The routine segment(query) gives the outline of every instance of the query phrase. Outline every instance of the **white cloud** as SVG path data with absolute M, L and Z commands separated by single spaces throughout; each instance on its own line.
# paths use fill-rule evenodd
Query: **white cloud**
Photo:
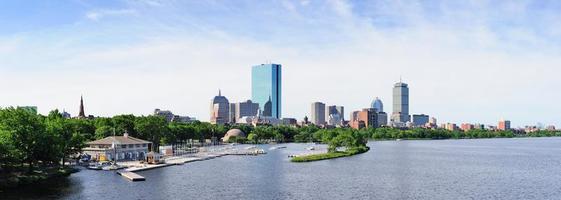
M 130 15 L 134 15 L 137 14 L 137 11 L 133 9 L 103 9 L 101 10 L 94 10 L 90 11 L 85 14 L 85 17 L 90 20 L 97 21 L 101 20 L 102 18 L 116 16 Z

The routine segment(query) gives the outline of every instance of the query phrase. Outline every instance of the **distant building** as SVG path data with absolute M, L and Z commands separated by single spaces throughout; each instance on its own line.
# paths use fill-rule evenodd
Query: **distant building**
M 444 128 L 450 131 L 454 131 L 458 130 L 458 128 L 456 124 L 454 123 L 448 123 L 444 125 Z
M 383 112 L 378 112 L 377 115 L 378 122 L 377 125 L 380 126 L 387 126 L 388 122 L 388 117 L 387 113 Z
M 63 118 L 70 119 L 71 118 L 71 114 L 63 110 L 63 112 L 61 114 Z
M 508 120 L 500 120 L 498 124 L 498 130 L 510 130 L 511 128 L 511 122 Z
M 281 110 L 282 90 L 281 86 L 282 81 L 281 66 L 280 64 L 260 64 L 252 67 L 252 101 L 258 103 L 260 106 L 260 110 L 262 110 L 264 115 L 266 114 L 279 119 L 281 118 Z M 271 104 L 267 104 L 268 101 Z
M 115 160 L 116 157 L 118 161 L 119 160 L 145 160 L 150 147 L 152 143 L 151 142 L 132 137 L 126 133 L 122 136 L 112 136 L 102 139 L 86 143 L 87 147 L 83 148 L 83 153 L 91 155 L 94 160 L 101 161 Z
M 213 124 L 225 124 L 230 122 L 230 116 L 229 118 L 230 112 L 229 110 L 230 106 L 229 102 L 227 98 L 221 95 L 221 91 L 219 89 L 219 94 L 212 99 L 211 103 L 211 107 L 210 111 L 211 115 L 210 122 Z
M 282 124 L 284 125 L 288 125 L 293 126 L 297 125 L 297 120 L 294 118 L 282 118 Z
M 377 115 L 376 110 L 371 108 L 367 108 L 360 111 L 356 112 L 356 117 L 353 116 L 354 120 L 349 122 L 351 127 L 355 129 L 368 128 L 374 128 L 378 127 L 377 121 Z M 354 111 L 353 114 L 355 113 Z
M 424 114 L 414 114 L 412 118 L 412 125 L 416 127 L 422 127 L 426 125 L 429 121 L 429 116 Z
M 245 117 L 256 116 L 259 112 L 259 104 L 257 103 L 252 102 L 251 100 L 248 100 L 244 102 L 235 103 L 233 107 L 233 108 L 235 111 L 235 118 L 236 122 L 239 118 Z
M 472 124 L 466 123 L 462 123 L 460 127 L 462 129 L 460 130 L 467 131 L 474 129 L 476 127 Z
M 325 115 L 325 104 L 321 102 L 315 102 L 311 104 L 311 122 L 316 125 L 324 125 L 326 124 Z
M 325 111 L 325 119 L 327 119 L 327 123 L 328 125 L 337 126 L 341 126 L 344 120 L 343 118 L 344 114 L 344 108 L 343 106 L 339 106 L 331 105 L 333 106 L 328 106 L 326 110 Z
M 272 104 L 271 97 L 269 97 L 268 101 L 265 103 L 263 113 L 262 113 L 264 117 L 272 117 Z
M 237 104 L 233 103 L 230 103 L 229 106 L 229 113 L 228 115 L 230 124 L 231 123 L 236 123 L 237 119 L 236 121 L 236 110 L 235 105 Z
M 157 108 L 157 109 L 154 110 L 153 115 L 155 116 L 159 116 L 164 117 L 167 122 L 183 122 L 185 123 L 194 121 L 196 119 L 186 116 L 181 116 L 173 114 L 171 111 L 167 110 L 162 110 Z
M 546 127 L 546 130 L 551 131 L 555 131 L 556 129 L 557 128 L 553 125 L 550 125 Z
M 383 104 L 381 100 L 377 97 L 372 101 L 371 106 L 371 108 L 376 109 L 376 112 L 381 113 L 379 112 L 384 112 L 383 108 Z
M 395 122 L 400 122 L 405 123 L 410 121 L 409 110 L 409 91 L 408 84 L 404 83 L 400 81 L 400 82 L 395 84 L 393 88 L 393 106 L 392 121 Z
M 38 113 L 38 109 L 37 106 L 18 106 L 17 109 L 22 109 L 26 111 L 35 115 L 39 114 Z

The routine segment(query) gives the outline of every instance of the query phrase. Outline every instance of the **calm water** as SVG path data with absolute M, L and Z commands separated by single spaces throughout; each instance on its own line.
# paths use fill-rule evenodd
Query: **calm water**
M 148 179 L 144 182 L 130 182 L 111 172 L 83 170 L 65 180 L 55 181 L 47 187 L 36 187 L 0 195 L 10 198 L 47 199 L 295 199 L 561 199 L 561 138 L 534 138 L 528 139 L 441 140 L 437 141 L 399 141 L 369 142 L 371 149 L 368 153 L 352 157 L 309 163 L 290 163 L 286 155 L 304 150 L 307 145 L 301 144 L 288 144 L 288 149 L 272 150 L 267 155 L 254 157 L 236 156 L 229 156 L 207 161 L 198 162 L 158 169 L 139 173 Z M 265 145 L 261 147 L 268 150 L 269 146 Z

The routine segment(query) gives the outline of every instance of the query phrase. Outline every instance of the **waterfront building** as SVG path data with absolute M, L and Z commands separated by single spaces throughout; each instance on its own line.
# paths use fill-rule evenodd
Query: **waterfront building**
M 416 127 L 421 127 L 426 125 L 429 121 L 429 116 L 424 114 L 414 114 L 412 117 L 412 125 Z
M 343 118 L 344 114 L 344 107 L 342 106 L 331 105 L 333 106 L 328 106 L 326 110 L 325 111 L 325 119 L 327 119 L 328 125 L 337 126 L 341 126 L 344 120 Z
M 512 123 L 508 120 L 500 120 L 498 124 L 498 130 L 510 130 L 511 128 L 510 124 Z
M 354 118 L 354 120 L 349 122 L 351 127 L 355 129 L 368 128 L 374 128 L 379 127 L 377 123 L 378 122 L 377 117 L 377 113 L 375 109 L 371 108 L 367 108 L 360 111 L 356 112 L 356 118 Z M 355 113 L 354 111 L 353 114 Z
M 383 104 L 381 100 L 377 97 L 372 101 L 371 106 L 371 108 L 377 109 L 376 110 L 378 113 L 383 112 L 384 112 L 383 108 Z
M 213 124 L 222 124 L 229 123 L 230 116 L 230 110 L 229 112 L 230 105 L 228 99 L 224 96 L 221 95 L 221 91 L 219 89 L 219 94 L 212 99 L 211 104 L 211 110 L 210 108 L 211 117 L 210 122 Z
M 461 129 L 462 130 L 466 132 L 475 128 L 476 127 L 472 124 L 466 123 L 462 123 L 460 127 Z
M 405 123 L 409 121 L 410 121 L 409 110 L 409 91 L 408 84 L 401 82 L 394 84 L 393 91 L 393 106 L 392 121 L 395 122 L 400 122 Z
M 152 144 L 152 142 L 147 141 L 129 136 L 127 132 L 122 136 L 112 136 L 97 140 L 86 143 L 87 147 L 83 148 L 83 153 L 91 155 L 93 159 L 97 161 L 102 161 L 115 160 L 145 160 L 150 148 Z
M 264 111 L 263 115 L 268 114 L 272 117 L 280 119 L 282 115 L 281 114 L 281 110 L 282 90 L 281 85 L 282 81 L 281 66 L 280 64 L 260 64 L 252 67 L 252 101 L 258 103 L 260 107 L 260 110 Z M 268 101 L 271 104 L 267 104 Z M 264 108 L 267 107 L 268 109 Z
M 316 125 L 325 125 L 326 122 L 325 117 L 325 104 L 321 102 L 315 102 L 311 104 L 311 122 Z
M 245 117 L 256 116 L 259 112 L 259 104 L 257 103 L 252 102 L 251 100 L 248 100 L 244 102 L 239 102 L 234 104 L 233 109 L 234 111 L 235 109 L 235 118 L 233 119 L 237 120 L 240 118 Z
M 551 131 L 555 131 L 556 129 L 554 125 L 548 125 L 546 128 L 546 130 Z
M 81 96 L 80 103 L 79 112 L 79 116 L 78 114 L 77 118 L 82 119 L 83 119 L 87 118 L 85 114 L 83 99 L 83 96 Z

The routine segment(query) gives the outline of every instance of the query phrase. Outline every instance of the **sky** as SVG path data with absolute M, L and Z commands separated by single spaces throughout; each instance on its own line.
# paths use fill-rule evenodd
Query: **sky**
M 501 118 L 511 120 L 514 127 L 538 124 L 561 126 L 561 91 L 561 0 L 475 0 L 459 1 L 437 0 L 369 0 L 362 1 L 326 0 L 229 1 L 207 0 L 113 0 L 109 1 L 71 0 L 50 1 L 36 0 L 5 0 L 0 5 L 0 107 L 35 105 L 43 115 L 54 109 L 65 110 L 74 115 L 78 114 L 80 95 L 84 96 L 86 115 L 111 116 L 119 114 L 149 115 L 157 108 L 170 110 L 177 114 L 192 116 L 204 121 L 209 121 L 210 100 L 221 91 L 232 103 L 251 99 L 251 66 L 270 62 L 282 64 L 283 82 L 282 116 L 301 119 L 310 113 L 311 103 L 316 101 L 345 106 L 346 113 L 368 107 L 375 97 L 381 97 L 386 112 L 392 113 L 392 85 L 401 79 L 410 86 L 410 113 L 434 116 L 440 122 L 496 124 Z

